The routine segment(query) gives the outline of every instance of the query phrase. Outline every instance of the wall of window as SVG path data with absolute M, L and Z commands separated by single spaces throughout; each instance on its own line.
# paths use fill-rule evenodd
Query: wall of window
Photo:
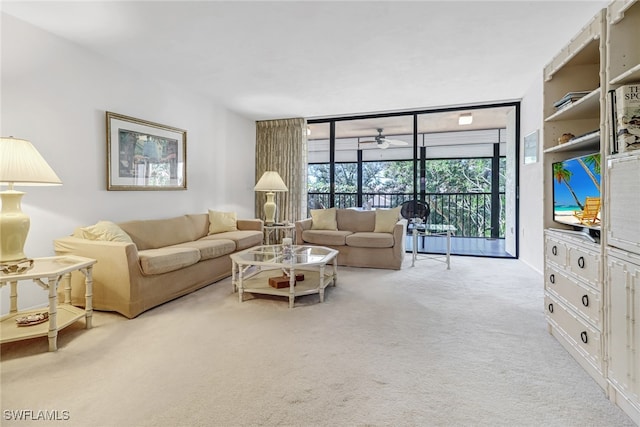
M 478 237 L 497 239 L 504 238 L 507 225 L 505 190 L 507 179 L 506 163 L 508 132 L 518 132 L 507 128 L 509 114 L 517 116 L 519 104 L 513 103 L 461 110 L 402 113 L 359 117 L 310 120 L 308 184 L 310 209 L 325 207 L 391 208 L 414 198 L 429 203 L 432 212 L 427 221 L 433 224 L 454 224 L 458 231 L 455 236 Z M 457 120 L 462 113 L 474 115 L 474 125 L 463 127 L 458 124 Z

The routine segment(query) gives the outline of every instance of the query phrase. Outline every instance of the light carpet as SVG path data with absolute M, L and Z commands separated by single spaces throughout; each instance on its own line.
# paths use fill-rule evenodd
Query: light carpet
M 284 299 L 249 295 L 242 304 L 232 292 L 229 278 L 128 320 L 118 314 L 95 312 L 93 330 L 84 330 L 82 320 L 60 332 L 58 352 L 48 353 L 46 337 L 1 346 L 2 426 L 468 426 L 634 426 L 633 422 L 609 400 L 594 381 L 548 333 L 544 319 L 542 277 L 519 260 L 453 257 L 451 270 L 432 260 L 420 260 L 413 269 L 408 258 L 402 271 L 340 267 L 337 287 L 328 287 L 324 304 L 315 295 L 299 298 L 292 310 Z M 26 422 L 6 418 L 15 410 L 47 411 L 69 420 Z

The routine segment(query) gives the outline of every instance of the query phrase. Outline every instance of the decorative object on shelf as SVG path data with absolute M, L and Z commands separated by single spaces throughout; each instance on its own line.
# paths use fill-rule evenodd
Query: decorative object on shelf
M 186 170 L 186 140 L 187 132 L 184 130 L 126 116 L 106 111 L 107 145 L 107 190 L 183 190 L 187 189 Z
M 40 313 L 36 313 L 30 314 L 26 316 L 22 316 L 15 319 L 17 326 L 30 326 L 46 322 L 49 318 L 48 312 L 42 312 Z
M 615 91 L 616 125 L 617 132 L 616 132 L 618 148 L 620 152 L 626 152 L 640 149 L 640 83 L 619 86 Z
M 571 133 L 563 133 L 558 139 L 558 144 L 562 144 L 567 142 L 576 137 Z
M 266 171 L 262 176 L 254 187 L 254 191 L 266 192 L 267 199 L 264 205 L 265 221 L 266 225 L 272 225 L 275 223 L 276 209 L 276 205 L 274 200 L 275 192 L 287 192 L 288 189 L 277 171 Z
M 26 193 L 14 190 L 14 186 L 62 185 L 61 180 L 36 149 L 29 141 L 11 137 L 2 137 L 0 141 L 0 185 L 7 185 L 8 189 L 0 193 L 0 197 L 2 201 L 2 209 L 0 213 L 0 268 L 3 272 L 10 273 L 22 272 L 30 268 L 34 264 L 24 255 L 24 247 L 30 226 L 30 217 L 21 211 L 21 198 Z

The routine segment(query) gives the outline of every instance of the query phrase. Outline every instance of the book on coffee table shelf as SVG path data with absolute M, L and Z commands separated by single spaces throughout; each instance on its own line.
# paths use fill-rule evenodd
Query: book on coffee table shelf
M 283 274 L 282 276 L 272 277 L 269 278 L 269 285 L 274 288 L 278 289 L 285 288 L 290 286 L 290 276 Z M 295 276 L 294 287 L 298 281 L 304 281 L 304 274 L 296 274 Z

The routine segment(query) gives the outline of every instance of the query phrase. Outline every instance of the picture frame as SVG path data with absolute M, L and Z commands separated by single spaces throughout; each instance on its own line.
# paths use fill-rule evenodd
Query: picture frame
M 536 163 L 538 160 L 539 131 L 538 129 L 537 129 L 524 137 L 524 164 L 529 164 Z
M 188 131 L 107 111 L 106 116 L 107 162 L 107 191 L 146 191 L 169 190 L 187 190 L 186 148 Z

